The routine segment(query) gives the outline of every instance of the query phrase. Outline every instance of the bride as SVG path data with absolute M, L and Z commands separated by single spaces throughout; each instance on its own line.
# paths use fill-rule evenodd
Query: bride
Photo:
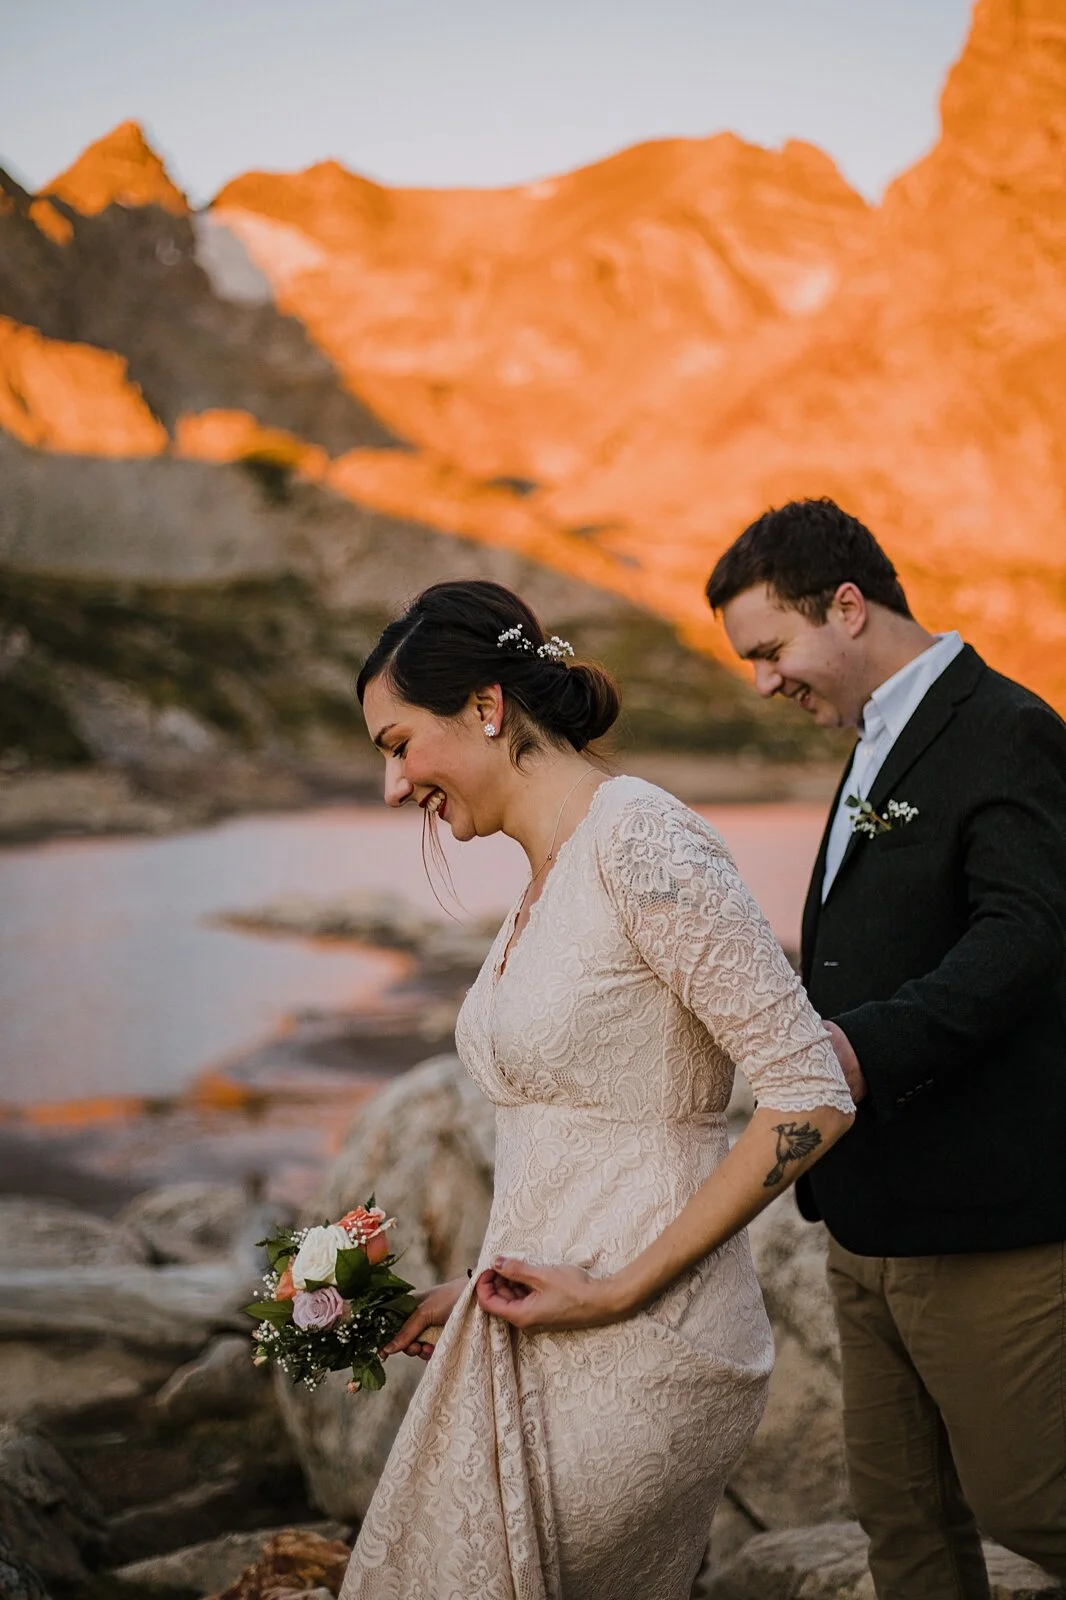
M 725 1482 L 760 1420 L 774 1349 L 743 1228 L 849 1127 L 853 1105 L 827 1036 L 716 831 L 668 793 L 631 776 L 608 777 L 582 753 L 618 716 L 616 690 L 599 668 L 575 663 L 566 641 L 545 637 L 533 613 L 510 591 L 489 582 L 438 583 L 386 628 L 357 681 L 369 733 L 386 760 L 385 802 L 420 805 L 430 826 L 445 822 L 459 841 L 504 831 L 525 849 L 531 873 L 464 1004 L 457 1028 L 458 1053 L 497 1111 L 495 1194 L 482 1254 L 471 1275 L 429 1291 L 388 1348 L 433 1358 L 410 1406 L 360 1532 L 341 1600 L 687 1600 Z M 752 1083 L 758 1109 L 731 1150 L 724 1115 L 737 1065 Z

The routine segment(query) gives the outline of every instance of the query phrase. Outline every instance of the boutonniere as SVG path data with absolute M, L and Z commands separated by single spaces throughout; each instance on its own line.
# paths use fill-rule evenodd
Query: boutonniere
M 851 818 L 851 830 L 853 834 L 861 833 L 873 837 L 913 821 L 919 814 L 918 809 L 904 801 L 888 800 L 883 815 L 875 810 L 868 800 L 862 800 L 856 795 L 848 795 L 845 801 L 846 806 L 857 813 Z

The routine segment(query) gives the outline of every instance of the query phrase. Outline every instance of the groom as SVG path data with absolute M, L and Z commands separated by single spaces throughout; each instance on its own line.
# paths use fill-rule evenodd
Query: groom
M 863 524 L 828 499 L 790 503 L 751 524 L 715 565 L 706 593 L 739 656 L 753 664 L 757 691 L 794 698 L 821 727 L 853 726 L 860 736 L 831 808 L 803 918 L 803 980 L 829 1031 L 858 1107 L 854 1128 L 799 1184 L 801 1210 L 830 1229 L 829 1275 L 841 1335 L 846 1446 L 852 1497 L 870 1540 L 870 1562 L 880 1600 L 989 1600 L 978 1530 L 1066 1578 L 1066 724 L 1037 696 L 991 670 L 955 633 L 931 635 L 913 618 L 891 562 Z

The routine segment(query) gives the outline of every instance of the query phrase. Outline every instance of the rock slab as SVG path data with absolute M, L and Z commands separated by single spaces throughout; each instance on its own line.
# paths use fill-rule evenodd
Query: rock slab
M 143 1397 L 156 1391 L 172 1371 L 173 1361 L 152 1352 L 132 1349 L 113 1339 L 65 1341 L 29 1337 L 0 1344 L 0 1422 L 19 1422 L 28 1426 L 65 1424 L 75 1417 L 86 1418 L 91 1414 L 112 1420 L 129 1414 Z
M 47 1583 L 53 1580 L 74 1583 L 85 1580 L 91 1568 L 99 1564 L 105 1550 L 106 1538 L 102 1513 L 89 1489 L 50 1442 L 8 1424 L 0 1428 L 0 1527 L 5 1534 L 13 1565 L 23 1564 Z
M 135 1347 L 178 1350 L 199 1349 L 215 1331 L 246 1327 L 237 1310 L 251 1295 L 256 1280 L 249 1274 L 243 1283 L 228 1264 L 203 1263 L 189 1266 L 153 1267 L 136 1264 L 69 1267 L 62 1272 L 62 1292 L 58 1293 L 55 1269 L 15 1269 L 5 1274 L 4 1293 L 0 1301 L 0 1338 L 116 1338 Z
M 202 1182 L 188 1182 L 163 1186 L 138 1196 L 123 1210 L 120 1221 L 139 1237 L 154 1261 L 163 1264 L 187 1264 L 228 1256 L 246 1230 L 245 1225 L 253 1206 L 245 1189 L 239 1185 Z
M 0 1597 L 4 1600 L 51 1600 L 38 1573 L 18 1555 L 0 1529 Z
M 146 1263 L 148 1256 L 144 1243 L 133 1229 L 83 1211 L 62 1201 L 18 1196 L 0 1196 L 0 1267 L 6 1272 L 11 1269 L 47 1269 L 79 1267 L 106 1267 Z
M 262 1408 L 273 1409 L 273 1391 L 267 1375 L 252 1365 L 253 1346 L 250 1336 L 224 1335 L 216 1338 L 192 1361 L 177 1369 L 154 1397 L 155 1410 L 170 1423 L 177 1424 L 195 1421 L 204 1417 L 227 1417 L 240 1416 Z
M 297 1528 L 283 1531 L 268 1541 L 257 1561 L 211 1600 L 282 1600 L 286 1594 L 306 1595 L 308 1591 L 324 1590 L 328 1596 L 335 1597 L 339 1592 L 350 1557 L 350 1550 L 346 1543 Z
M 844 1520 L 851 1516 L 844 1453 L 839 1343 L 826 1275 L 827 1232 L 822 1224 L 812 1225 L 801 1219 L 791 1190 L 772 1203 L 749 1228 L 753 1257 L 775 1337 L 776 1359 L 765 1416 L 755 1439 L 731 1478 L 730 1489 L 758 1526 L 773 1529 Z M 802 1471 L 796 1471 L 796 1441 L 802 1441 Z
M 838 1522 L 766 1533 L 753 1537 L 731 1561 L 706 1576 L 693 1592 L 693 1600 L 782 1600 L 875 1600 L 875 1591 L 867 1560 L 868 1540 L 855 1522 Z M 1061 1600 L 1066 1593 L 1059 1583 L 1031 1563 L 988 1542 L 985 1551 L 993 1600 Z
M 282 1534 L 293 1531 L 305 1536 L 313 1535 L 327 1541 L 347 1541 L 350 1529 L 336 1522 L 320 1522 L 295 1530 L 266 1529 L 227 1535 L 123 1566 L 115 1570 L 114 1576 L 124 1582 L 157 1591 L 161 1596 L 191 1592 L 202 1595 L 217 1591 L 235 1583 L 248 1568 L 259 1562 L 267 1546 Z

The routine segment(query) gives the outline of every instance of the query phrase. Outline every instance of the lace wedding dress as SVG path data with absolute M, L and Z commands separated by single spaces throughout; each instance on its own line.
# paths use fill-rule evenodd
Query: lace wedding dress
M 518 907 L 504 924 L 461 1011 L 456 1042 L 467 1069 L 497 1107 L 496 1193 L 479 1266 L 501 1253 L 608 1273 L 632 1259 L 671 1221 L 727 1153 L 725 1117 L 736 1063 L 746 1073 L 762 1106 L 798 1115 L 827 1104 L 850 1112 L 852 1101 L 820 1023 L 716 832 L 679 801 L 641 780 L 621 776 L 599 785 L 588 813 L 564 846 L 501 972 Z M 727 1475 L 755 1432 L 763 1407 L 774 1347 L 743 1233 L 684 1275 L 642 1315 L 596 1330 L 525 1334 L 481 1311 L 470 1287 L 450 1318 L 409 1409 L 362 1527 L 340 1600 L 687 1600 Z

